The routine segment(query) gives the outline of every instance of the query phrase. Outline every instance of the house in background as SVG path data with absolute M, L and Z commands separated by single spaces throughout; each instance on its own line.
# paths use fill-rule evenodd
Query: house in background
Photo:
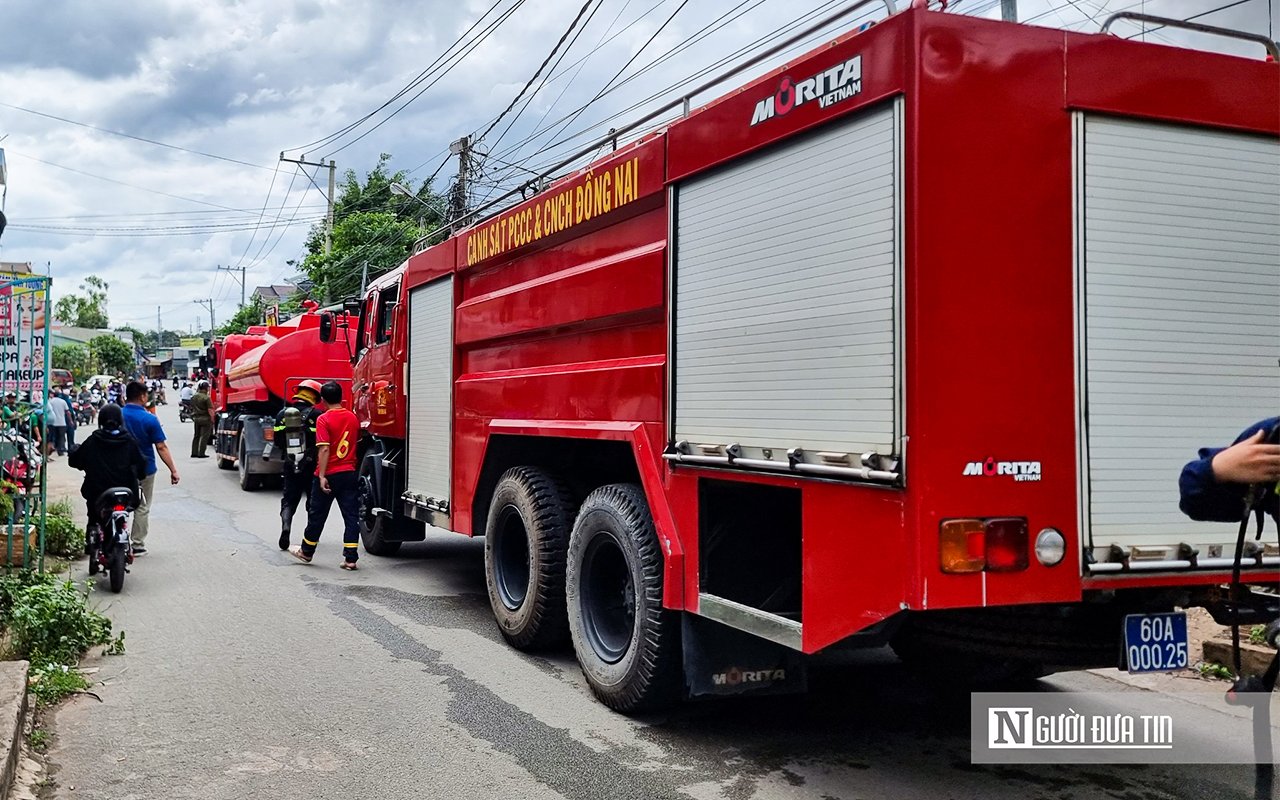
M 253 297 L 261 299 L 266 306 L 276 305 L 286 300 L 299 292 L 299 287 L 289 284 L 282 284 L 278 285 L 262 286 L 255 287 L 252 293 Z

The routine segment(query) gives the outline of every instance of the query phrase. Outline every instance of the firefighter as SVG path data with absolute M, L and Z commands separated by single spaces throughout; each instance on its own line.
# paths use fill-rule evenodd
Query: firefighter
M 304 530 L 302 545 L 287 551 L 305 564 L 312 561 L 320 536 L 334 501 L 338 504 L 344 522 L 343 569 L 357 570 L 359 538 L 359 498 L 357 472 L 357 447 L 360 430 L 358 418 L 342 405 L 343 393 L 340 384 L 331 380 L 322 386 L 320 394 L 325 411 L 317 421 L 317 471 L 311 494 L 307 525 Z
M 315 380 L 304 380 L 299 386 L 288 405 L 275 415 L 272 452 L 283 459 L 282 472 L 282 483 L 283 491 L 280 510 L 281 530 L 278 544 L 281 550 L 289 550 L 292 522 L 300 500 L 305 497 L 307 501 L 306 508 L 310 511 L 310 495 L 316 467 L 316 423 L 323 410 L 316 407 L 320 396 L 321 384 Z M 304 437 L 304 450 L 302 454 L 290 453 L 287 441 L 287 422 L 296 414 L 300 419 Z

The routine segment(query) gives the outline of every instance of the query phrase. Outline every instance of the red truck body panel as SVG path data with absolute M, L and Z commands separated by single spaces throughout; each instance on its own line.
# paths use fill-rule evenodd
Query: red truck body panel
M 803 495 L 803 650 L 814 652 L 903 610 L 1079 602 L 1086 589 L 1222 582 L 1222 572 L 1086 579 L 1081 570 L 1076 414 L 1072 129 L 1074 112 L 1083 110 L 1279 135 L 1280 69 L 1274 64 L 912 9 L 824 46 L 552 185 L 547 191 L 418 255 L 374 286 L 403 281 L 401 294 L 444 275 L 455 274 L 452 527 L 463 534 L 482 534 L 487 509 L 473 507 L 487 448 L 496 433 L 629 441 L 667 557 L 667 607 L 697 611 L 699 477 L 797 488 Z M 900 96 L 904 119 L 904 424 L 911 444 L 905 487 L 893 488 L 765 474 L 739 474 L 667 463 L 660 455 L 668 445 L 668 187 L 750 152 Z M 936 534 L 945 517 L 1026 516 L 1031 531 L 1056 527 L 1069 543 L 1065 564 L 1006 573 L 942 574 Z M 861 93 L 827 108 L 808 102 L 759 125 L 748 125 L 760 100 L 856 56 L 861 56 Z M 967 480 L 962 467 L 989 458 L 1039 460 L 1044 475 L 1036 482 Z M 357 364 L 355 384 L 404 383 L 404 321 L 392 357 Z M 403 390 L 378 415 L 361 414 L 370 432 L 393 438 L 405 437 L 405 398 Z

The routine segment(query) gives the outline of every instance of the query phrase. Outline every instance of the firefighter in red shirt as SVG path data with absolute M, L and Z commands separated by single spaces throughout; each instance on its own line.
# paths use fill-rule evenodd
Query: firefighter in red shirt
M 359 425 L 357 417 L 350 411 L 342 407 L 342 388 L 337 382 L 330 381 L 321 387 L 320 398 L 326 410 L 318 419 L 316 425 L 317 464 L 316 471 L 317 481 L 313 483 L 308 512 L 308 519 L 301 546 L 292 548 L 289 553 L 305 563 L 310 563 L 333 502 L 337 501 L 344 523 L 344 554 L 343 569 L 354 570 L 358 567 L 359 509 L 356 466 Z

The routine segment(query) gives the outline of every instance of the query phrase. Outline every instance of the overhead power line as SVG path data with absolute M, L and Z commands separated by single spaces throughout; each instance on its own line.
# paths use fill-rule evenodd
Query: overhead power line
M 513 110 L 520 100 L 547 67 L 586 13 L 589 8 L 595 0 L 586 0 L 554 46 L 526 83 L 508 105 L 488 126 L 474 141 L 479 142 L 509 113 Z
M 56 115 L 6 103 L 0 101 L 0 106 L 14 110 L 111 135 L 145 143 L 160 147 L 221 161 L 264 170 L 271 169 L 266 166 L 228 157 L 201 151 L 148 138 L 106 128 Z
M 174 199 L 238 213 L 239 210 L 228 206 L 178 195 L 133 184 L 42 159 L 32 156 L 8 150 L 8 155 L 16 156 L 77 174 L 133 189 Z

